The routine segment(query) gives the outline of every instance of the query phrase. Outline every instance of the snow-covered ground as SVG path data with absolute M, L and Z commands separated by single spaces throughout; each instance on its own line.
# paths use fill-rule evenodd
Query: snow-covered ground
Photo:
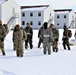
M 12 35 L 12 31 L 11 30 L 5 39 L 5 46 L 6 56 L 2 56 L 0 51 L 0 75 L 76 75 L 76 46 L 71 46 L 71 50 L 70 51 L 66 50 L 64 50 L 62 44 L 61 45 L 62 41 L 62 34 L 63 30 L 59 30 L 60 35 L 59 42 L 59 46 L 58 44 L 59 49 L 58 53 L 56 53 L 52 52 L 51 55 L 46 54 L 45 56 L 43 53 L 43 48 L 39 49 L 41 48 L 37 48 L 38 38 L 37 39 L 38 35 L 38 30 L 34 30 L 33 43 L 34 47 L 35 48 L 31 49 L 30 48 L 26 50 L 25 48 L 24 51 L 24 57 L 16 57 L 16 55 L 15 51 L 13 51 Z M 74 39 L 74 37 L 75 29 L 72 29 L 72 38 L 69 38 L 71 39 L 69 40 Z M 42 45 L 41 46 L 42 48 Z

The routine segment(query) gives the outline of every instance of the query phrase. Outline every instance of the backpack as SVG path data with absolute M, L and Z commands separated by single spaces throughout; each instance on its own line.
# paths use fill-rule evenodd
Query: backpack
M 8 28 L 6 24 L 3 24 L 4 28 L 5 28 L 7 33 L 9 32 Z
M 70 30 L 68 30 L 68 37 L 71 38 L 72 36 L 72 31 Z

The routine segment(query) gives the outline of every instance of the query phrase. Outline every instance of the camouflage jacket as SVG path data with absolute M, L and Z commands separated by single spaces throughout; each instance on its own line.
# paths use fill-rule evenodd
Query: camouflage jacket
M 0 41 L 1 39 L 1 38 L 5 38 L 6 36 L 6 28 L 5 30 L 4 26 L 1 25 L 0 28 Z
M 53 33 L 51 28 L 44 29 L 44 27 L 41 32 L 41 38 L 43 41 L 43 43 L 51 43 L 53 40 Z
M 53 30 L 52 28 L 54 40 L 56 38 L 59 38 L 59 33 L 58 29 L 54 28 Z

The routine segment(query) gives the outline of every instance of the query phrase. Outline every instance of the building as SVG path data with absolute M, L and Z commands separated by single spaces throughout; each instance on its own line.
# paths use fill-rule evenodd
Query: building
M 18 22 L 20 25 L 20 6 L 13 0 L 0 0 L 0 21 L 1 19 L 3 24 L 7 24 L 8 28 L 10 29 L 16 25 Z
M 54 15 L 54 25 L 58 28 L 63 28 L 64 25 L 68 26 L 66 27 L 74 28 L 75 26 L 75 12 L 71 9 L 58 9 L 53 11 L 55 12 Z
M 50 24 L 52 21 L 53 23 L 54 12 L 52 8 L 48 5 L 37 5 L 35 6 L 21 6 L 21 24 L 23 28 L 25 27 L 27 22 L 29 22 L 32 28 L 37 29 L 41 27 L 42 26 L 44 22 L 48 22 Z

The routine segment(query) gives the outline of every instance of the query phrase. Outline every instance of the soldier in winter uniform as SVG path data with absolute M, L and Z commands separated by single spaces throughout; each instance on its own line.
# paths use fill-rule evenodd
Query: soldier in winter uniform
M 69 50 L 70 50 L 69 39 L 68 34 L 68 30 L 66 26 L 64 24 L 63 29 L 64 29 L 63 34 L 63 38 L 62 39 L 63 43 L 63 47 L 65 50 L 67 45 L 68 49 Z
M 27 39 L 25 41 L 25 47 L 27 50 L 28 44 L 29 41 L 30 48 L 31 50 L 33 46 L 32 42 L 33 34 L 33 30 L 30 26 L 29 23 L 27 23 L 25 28 L 23 29 L 26 31 L 27 35 Z
M 43 25 L 42 25 L 38 32 L 38 39 L 39 37 L 38 48 L 39 48 L 42 42 L 41 36 L 41 32 L 43 28 Z
M 53 52 L 58 52 L 58 45 L 59 33 L 58 29 L 55 28 L 53 24 L 51 24 L 50 27 L 52 28 L 54 41 L 53 42 L 52 46 Z
M 3 56 L 4 54 L 5 56 L 4 44 L 4 39 L 6 36 L 6 31 L 3 25 L 2 26 L 2 21 L 0 19 L 0 48 Z
M 51 54 L 51 48 L 50 48 L 52 44 L 53 40 L 53 33 L 51 28 L 48 28 L 48 23 L 46 22 L 44 22 L 43 26 L 44 24 L 44 27 L 41 32 L 41 39 L 43 40 L 43 44 L 44 54 L 46 54 L 47 50 L 49 55 Z
M 23 57 L 23 52 L 24 54 L 23 47 L 23 42 L 25 38 L 24 39 L 22 28 L 21 30 L 19 25 L 18 23 L 15 27 L 13 34 L 13 41 L 16 46 L 15 50 L 16 48 L 16 53 L 17 57 L 20 57 L 18 56 Z
M 27 39 L 27 35 L 23 28 L 22 27 L 20 28 L 23 32 L 23 40 L 25 41 Z M 13 48 L 15 52 L 17 46 L 15 45 L 18 45 L 14 43 L 14 40 L 13 43 Z M 14 31 L 15 33 L 15 28 L 17 27 L 14 27 Z

